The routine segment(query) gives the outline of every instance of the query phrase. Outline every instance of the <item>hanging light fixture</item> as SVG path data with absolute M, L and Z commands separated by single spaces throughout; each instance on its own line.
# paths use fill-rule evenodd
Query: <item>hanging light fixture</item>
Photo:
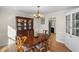
M 37 6 L 38 9 L 36 14 L 34 14 L 34 17 L 39 19 L 40 18 L 44 17 L 43 16 L 40 12 L 39 10 L 40 6 Z

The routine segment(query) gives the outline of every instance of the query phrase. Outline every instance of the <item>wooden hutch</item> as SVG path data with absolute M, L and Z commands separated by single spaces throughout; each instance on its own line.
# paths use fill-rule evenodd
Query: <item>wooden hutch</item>
M 24 45 L 29 44 L 31 46 L 33 43 L 34 30 L 33 29 L 33 19 L 31 18 L 29 18 L 17 16 L 16 19 L 17 32 L 17 37 L 21 37 L 26 36 L 27 38 L 24 44 Z M 21 38 L 20 40 L 22 40 Z M 28 40 L 28 38 L 29 38 L 29 39 Z M 18 41 L 18 40 L 17 39 L 17 41 Z M 21 41 L 21 43 L 22 43 L 22 42 Z M 20 43 L 19 42 L 19 44 L 20 44 Z

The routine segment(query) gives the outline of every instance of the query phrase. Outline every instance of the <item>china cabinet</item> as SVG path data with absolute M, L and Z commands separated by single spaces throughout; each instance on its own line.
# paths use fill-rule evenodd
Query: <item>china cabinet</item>
M 28 36 L 29 36 L 30 33 L 33 37 L 33 19 L 32 18 L 28 18 L 22 17 L 17 16 L 16 19 L 17 31 L 17 36 L 20 36 L 18 35 L 25 36 L 23 35 Z
M 23 36 L 27 37 L 27 41 L 26 39 L 25 44 L 22 45 L 25 45 L 29 44 L 31 46 L 33 43 L 33 36 L 34 32 L 33 27 L 33 19 L 31 18 L 21 17 L 17 16 L 16 19 L 17 32 L 17 37 L 20 36 L 18 37 L 23 37 Z M 21 38 L 20 41 L 23 41 Z M 18 41 L 17 38 L 16 40 Z

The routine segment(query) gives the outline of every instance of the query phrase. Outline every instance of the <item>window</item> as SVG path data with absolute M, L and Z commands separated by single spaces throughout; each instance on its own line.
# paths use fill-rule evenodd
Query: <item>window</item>
M 8 44 L 12 44 L 15 43 L 16 39 L 15 40 L 16 36 L 16 33 L 15 29 L 14 29 L 10 26 L 8 26 Z

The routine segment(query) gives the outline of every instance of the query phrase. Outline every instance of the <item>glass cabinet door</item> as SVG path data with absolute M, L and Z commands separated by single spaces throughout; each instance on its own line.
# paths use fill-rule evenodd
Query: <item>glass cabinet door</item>
M 17 22 L 22 22 L 22 19 L 18 19 Z
M 32 29 L 32 20 L 29 20 L 28 23 L 28 28 L 31 29 Z
M 26 28 L 28 27 L 24 27 L 24 30 L 28 29 Z
M 19 23 L 16 25 L 21 26 L 22 26 L 22 23 Z
M 24 26 L 27 26 L 26 22 L 25 24 L 24 22 Z
M 76 21 L 76 28 L 79 28 L 79 21 Z
M 20 32 L 22 29 L 22 23 L 23 23 L 22 19 L 17 19 L 17 28 Z
M 73 13 L 72 16 L 72 35 L 79 36 L 79 12 L 75 13 Z
M 22 27 L 18 27 L 18 30 L 22 30 Z
M 32 33 L 33 29 L 33 18 L 28 18 L 24 17 L 16 16 L 16 21 L 17 33 L 16 32 L 17 36 L 25 36 L 23 35 L 28 36 L 29 36 L 29 31 L 31 31 Z M 33 37 L 33 34 L 32 35 Z
M 76 36 L 79 36 L 79 29 L 76 29 Z
M 66 33 L 69 33 L 70 35 L 70 15 L 67 15 L 66 18 Z
M 79 12 L 77 12 L 76 15 L 76 20 L 79 20 Z
M 25 18 L 23 21 L 23 29 L 26 30 L 27 30 L 27 20 Z
M 76 14 L 74 12 L 72 15 L 72 35 L 76 35 Z
M 76 15 L 76 36 L 79 36 L 79 12 L 77 12 Z

